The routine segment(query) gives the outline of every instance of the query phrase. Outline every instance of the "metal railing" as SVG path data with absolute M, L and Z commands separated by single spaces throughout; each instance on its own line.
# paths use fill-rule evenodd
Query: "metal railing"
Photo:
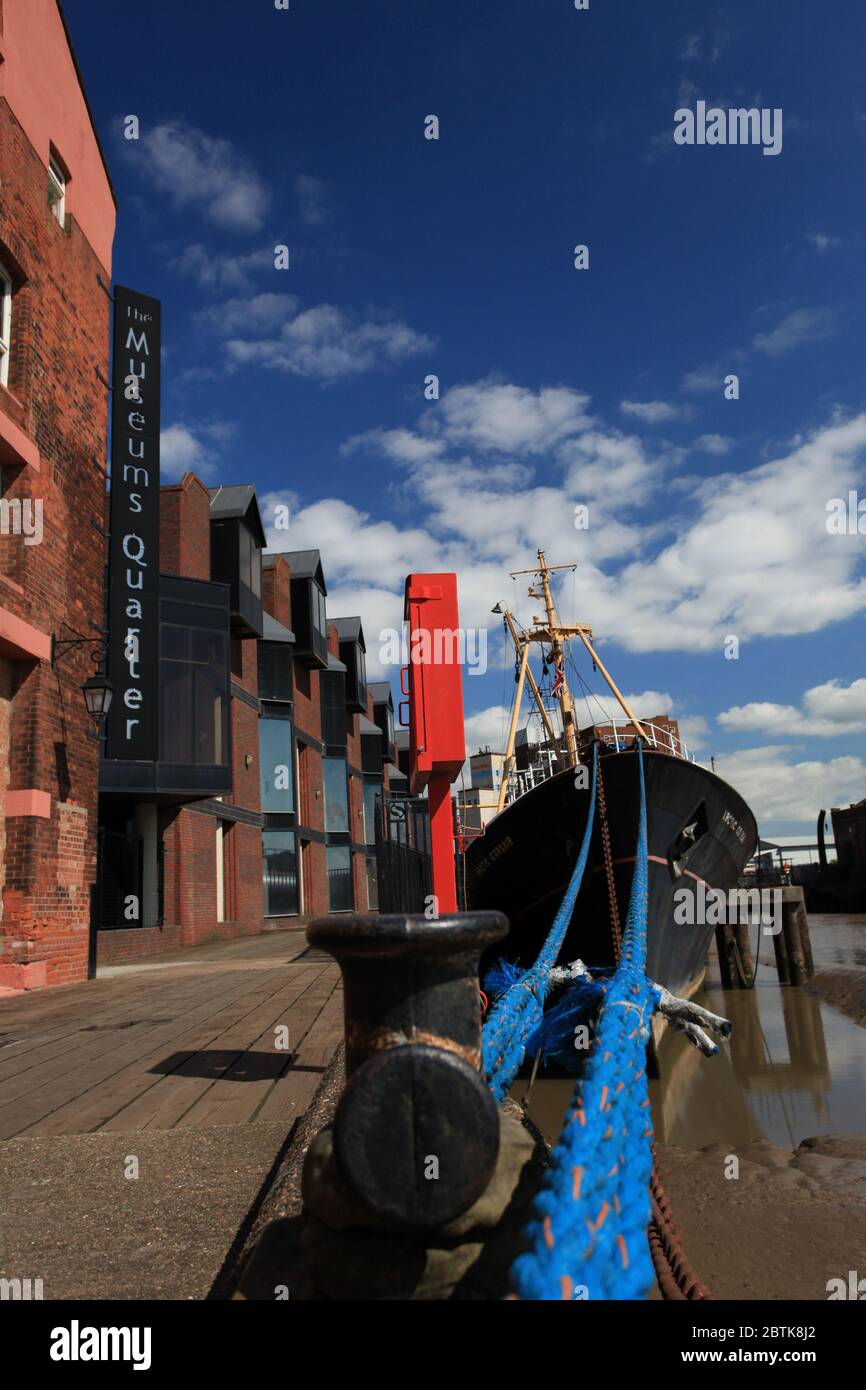
M 647 734 L 649 746 L 656 751 L 664 752 L 691 762 L 696 762 L 695 758 L 686 745 L 667 728 L 642 719 L 641 724 Z M 630 746 L 635 736 L 634 728 L 630 721 L 621 721 L 622 733 L 617 732 L 617 719 L 610 719 L 612 734 L 602 736 L 607 747 L 618 747 L 623 750 Z
M 553 776 L 556 771 L 556 754 L 551 750 L 544 749 L 540 751 L 531 765 L 523 770 L 513 769 L 509 774 L 504 805 L 509 805 L 541 783 Z M 668 729 L 648 721 L 640 721 L 646 733 L 649 748 L 696 763 L 695 757 L 684 743 Z M 635 736 L 633 725 L 629 722 L 610 719 L 611 732 L 601 736 L 601 741 L 610 749 L 624 751 L 632 746 Z

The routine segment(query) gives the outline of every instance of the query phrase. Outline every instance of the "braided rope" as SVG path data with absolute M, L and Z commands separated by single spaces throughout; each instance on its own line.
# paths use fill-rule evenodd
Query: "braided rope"
M 527 969 L 497 1000 L 482 1030 L 482 1050 L 483 1066 L 490 1089 L 498 1104 L 512 1086 L 525 1054 L 526 1041 L 542 1018 L 545 1001 L 551 986 L 551 971 L 555 965 L 570 922 L 584 873 L 593 831 L 598 769 L 598 748 L 594 745 L 592 787 L 586 824 L 580 851 L 568 887 L 545 942 L 533 966 Z
M 533 1202 L 532 1217 L 525 1233 L 526 1249 L 511 1266 L 512 1285 L 516 1298 L 541 1300 L 602 1299 L 643 1299 L 654 1282 L 647 1236 L 650 1214 L 651 1143 L 652 1133 L 644 1052 L 659 993 L 645 975 L 648 879 L 646 798 L 642 748 L 636 745 L 640 780 L 640 821 L 632 889 L 619 964 L 607 987 L 583 1076 L 577 1081 L 563 1130 L 540 1189 Z

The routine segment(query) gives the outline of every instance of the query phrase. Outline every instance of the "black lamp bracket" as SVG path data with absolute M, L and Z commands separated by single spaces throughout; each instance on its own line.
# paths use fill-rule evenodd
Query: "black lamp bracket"
M 85 645 L 97 648 L 90 653 L 95 669 L 101 669 L 106 652 L 107 631 L 90 620 L 90 627 L 100 635 L 89 638 L 67 624 L 62 624 L 62 629 L 74 635 L 70 637 L 59 637 L 52 633 L 51 641 L 51 665 L 54 669 L 68 652 L 77 647 Z

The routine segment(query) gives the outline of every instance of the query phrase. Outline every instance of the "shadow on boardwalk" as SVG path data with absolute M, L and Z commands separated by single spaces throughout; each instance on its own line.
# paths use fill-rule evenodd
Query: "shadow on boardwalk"
M 201 1298 L 205 1295 L 294 1122 L 302 1115 L 342 1036 L 342 1007 L 337 966 L 307 950 L 304 933 L 295 930 L 195 949 L 157 967 L 128 967 L 86 984 L 0 1001 L 0 1140 L 0 1180 L 5 1196 L 0 1222 L 0 1278 L 43 1278 L 45 1298 Z

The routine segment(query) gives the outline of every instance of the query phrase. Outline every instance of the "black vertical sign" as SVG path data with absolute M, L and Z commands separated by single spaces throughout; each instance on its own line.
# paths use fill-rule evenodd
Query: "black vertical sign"
M 158 687 L 159 653 L 158 589 L 159 583 L 160 301 L 119 286 L 115 288 L 114 320 L 108 624 L 108 673 L 115 691 L 107 720 L 106 757 L 116 759 L 156 761 L 159 753 Z

